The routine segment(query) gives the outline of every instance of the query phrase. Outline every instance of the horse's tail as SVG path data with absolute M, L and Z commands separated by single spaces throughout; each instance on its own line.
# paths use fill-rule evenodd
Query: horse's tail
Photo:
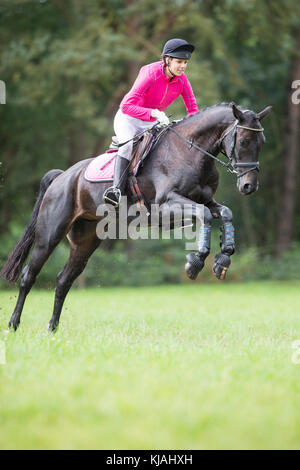
M 17 243 L 13 251 L 9 256 L 0 273 L 1 277 L 6 281 L 14 283 L 17 281 L 22 269 L 22 267 L 28 255 L 35 238 L 35 230 L 37 218 L 42 201 L 46 191 L 56 177 L 62 173 L 62 170 L 51 170 L 45 174 L 41 181 L 40 186 L 39 193 L 32 212 L 31 217 L 27 225 L 23 234 Z

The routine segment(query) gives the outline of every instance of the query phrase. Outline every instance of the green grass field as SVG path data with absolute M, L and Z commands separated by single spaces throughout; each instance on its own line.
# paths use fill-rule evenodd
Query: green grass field
M 267 283 L 186 285 L 139 288 L 72 290 L 67 298 L 61 319 L 60 328 L 54 336 L 45 332 L 53 306 L 53 291 L 32 291 L 26 302 L 20 327 L 16 334 L 6 330 L 16 299 L 17 291 L 1 291 L 0 330 L 1 345 L 6 351 L 6 364 L 0 365 L 0 448 L 5 449 L 290 449 L 300 449 L 300 365 L 297 352 L 291 343 L 300 338 L 300 283 Z

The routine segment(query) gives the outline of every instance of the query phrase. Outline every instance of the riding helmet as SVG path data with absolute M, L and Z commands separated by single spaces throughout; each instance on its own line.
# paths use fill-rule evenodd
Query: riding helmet
M 194 46 L 186 41 L 182 39 L 175 38 L 167 41 L 164 46 L 162 53 L 163 56 L 167 56 L 184 59 L 190 59 L 191 55 L 194 50 Z

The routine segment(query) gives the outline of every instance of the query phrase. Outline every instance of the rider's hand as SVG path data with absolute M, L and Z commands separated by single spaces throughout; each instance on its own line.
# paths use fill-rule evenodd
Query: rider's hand
M 167 126 L 169 123 L 169 119 L 163 111 L 159 111 L 158 109 L 153 109 L 151 112 L 151 116 L 157 119 L 160 124 L 165 125 Z

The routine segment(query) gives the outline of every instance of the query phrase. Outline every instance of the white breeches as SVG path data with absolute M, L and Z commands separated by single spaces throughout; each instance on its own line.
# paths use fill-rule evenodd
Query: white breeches
M 121 112 L 120 108 L 115 116 L 114 121 L 114 131 L 119 143 L 121 143 L 131 139 L 138 134 L 151 127 L 155 124 L 155 121 L 143 121 L 139 119 L 130 116 Z M 132 156 L 132 152 L 133 142 L 132 139 L 129 143 L 121 147 L 118 151 L 118 155 L 131 161 Z

